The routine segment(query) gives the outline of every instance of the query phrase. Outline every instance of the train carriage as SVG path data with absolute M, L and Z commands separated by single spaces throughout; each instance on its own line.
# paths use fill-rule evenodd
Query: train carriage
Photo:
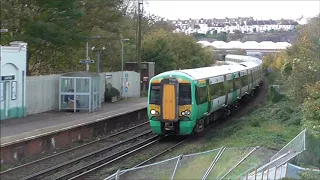
M 163 135 L 167 134 L 182 135 L 187 135 L 192 133 L 202 131 L 206 125 L 213 121 L 217 120 L 220 116 L 230 114 L 230 110 L 238 105 L 242 98 L 248 97 L 253 94 L 255 89 L 259 86 L 262 79 L 262 61 L 256 58 L 252 57 L 237 55 L 228 56 L 227 54 L 226 59 L 227 65 L 199 68 L 195 69 L 175 70 L 166 72 L 159 74 L 151 79 L 149 84 L 148 99 L 148 116 L 153 133 Z

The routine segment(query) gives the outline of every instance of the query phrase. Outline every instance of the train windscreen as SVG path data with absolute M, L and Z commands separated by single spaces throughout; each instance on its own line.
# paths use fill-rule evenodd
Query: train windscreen
M 179 105 L 186 105 L 191 104 L 192 101 L 191 96 L 191 85 L 189 84 L 179 84 Z
M 155 104 L 159 105 L 161 101 L 160 95 L 161 97 L 160 90 L 160 84 L 151 84 L 150 96 L 149 103 L 151 104 Z

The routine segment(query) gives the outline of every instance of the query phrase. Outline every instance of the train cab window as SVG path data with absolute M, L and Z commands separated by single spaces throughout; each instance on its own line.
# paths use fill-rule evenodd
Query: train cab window
M 196 101 L 198 105 L 207 102 L 208 96 L 207 98 L 208 94 L 207 91 L 207 87 L 205 86 L 203 87 L 197 87 L 196 94 Z
M 179 84 L 179 105 L 185 105 L 190 104 L 192 103 L 191 98 L 191 84 Z
M 155 104 L 160 105 L 161 99 L 160 88 L 160 84 L 151 84 L 150 96 L 149 103 L 151 104 Z

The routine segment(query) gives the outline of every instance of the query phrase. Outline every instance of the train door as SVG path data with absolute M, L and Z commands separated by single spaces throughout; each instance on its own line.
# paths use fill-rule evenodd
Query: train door
M 240 72 L 236 72 L 235 75 L 235 89 L 237 96 L 237 98 L 240 98 L 242 93 L 241 78 L 240 79 L 241 75 L 240 77 Z
M 234 76 L 233 74 L 230 74 L 226 75 L 226 83 L 225 81 L 226 86 L 224 87 L 226 87 L 227 95 L 226 101 L 226 105 L 228 105 L 232 104 L 233 100 L 237 99 L 235 98 L 237 97 L 233 97 L 234 88 L 234 84 L 233 81 Z
M 253 88 L 255 83 L 254 82 L 253 74 L 254 76 L 253 71 L 254 73 L 253 69 L 251 69 L 249 70 L 250 74 L 250 81 L 249 79 L 250 85 L 250 89 L 249 87 L 250 92 L 251 92 Z
M 212 110 L 213 104 L 212 106 L 213 102 L 212 104 L 212 97 L 211 99 L 212 95 L 211 93 L 213 92 L 209 89 L 212 89 L 210 88 L 210 84 L 211 84 L 209 79 L 206 79 L 207 89 L 207 95 L 208 99 L 207 97 L 208 104 L 208 108 L 207 112 L 210 113 Z
M 196 87 L 196 103 L 198 106 L 198 119 L 204 117 L 202 116 L 208 112 L 208 89 L 205 80 L 200 80 L 199 79 L 198 84 Z
M 228 91 L 229 89 L 227 79 L 227 75 L 224 75 L 224 85 L 225 89 L 224 87 L 225 92 L 224 90 L 225 96 L 226 97 L 225 100 L 224 105 L 227 105 L 228 103 Z
M 179 90 L 178 81 L 175 79 L 165 79 L 161 81 L 161 106 L 161 111 L 160 109 L 161 115 L 161 119 L 165 120 L 174 121 L 178 119 L 178 94 Z

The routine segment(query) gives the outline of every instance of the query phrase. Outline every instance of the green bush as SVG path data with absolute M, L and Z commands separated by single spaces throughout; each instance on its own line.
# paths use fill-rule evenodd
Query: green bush
M 316 180 L 320 179 L 320 172 L 318 171 L 306 171 L 298 175 L 302 178 L 300 179 L 307 180 Z
M 105 90 L 105 102 L 111 102 L 113 96 L 114 97 L 119 97 L 120 95 L 120 94 L 119 90 L 113 87 L 111 87 L 110 90 L 108 89 Z
M 282 100 L 285 96 L 276 91 L 274 87 L 270 87 L 269 90 L 268 95 L 267 95 L 269 100 L 270 100 L 275 103 L 276 103 Z

